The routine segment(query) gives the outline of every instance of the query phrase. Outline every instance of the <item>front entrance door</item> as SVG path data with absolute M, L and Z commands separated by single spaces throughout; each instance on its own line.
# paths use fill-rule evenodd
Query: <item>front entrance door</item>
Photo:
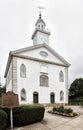
M 34 104 L 38 104 L 38 94 L 39 93 L 35 92 L 33 94 L 33 102 Z
M 50 98 L 50 103 L 54 104 L 55 102 L 55 97 L 54 93 L 51 93 Z

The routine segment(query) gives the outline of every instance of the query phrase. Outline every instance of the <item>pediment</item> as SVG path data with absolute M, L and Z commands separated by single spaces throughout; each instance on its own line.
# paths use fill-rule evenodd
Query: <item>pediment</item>
M 41 60 L 53 62 L 55 62 L 55 63 L 67 66 L 69 66 L 69 63 L 65 60 L 57 53 L 51 48 L 47 45 L 45 44 L 39 44 L 41 45 L 37 45 L 30 47 L 26 48 L 15 51 L 14 51 L 10 54 L 15 54 L 16 56 L 16 54 L 20 56 L 29 57 L 35 58 Z

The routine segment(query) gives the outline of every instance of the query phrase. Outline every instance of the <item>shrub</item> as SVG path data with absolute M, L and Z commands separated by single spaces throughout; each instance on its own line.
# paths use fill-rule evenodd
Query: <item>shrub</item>
M 58 110 L 58 112 L 64 113 L 64 107 L 62 106 L 60 106 Z
M 7 115 L 1 108 L 0 110 L 0 130 L 5 130 L 6 124 Z
M 83 97 L 77 97 L 73 99 L 69 99 L 69 104 L 72 105 L 80 105 L 80 102 L 83 102 Z
M 58 107 L 53 107 L 53 112 L 56 111 L 58 111 Z
M 70 108 L 66 109 L 64 109 L 64 113 L 69 114 L 73 112 L 74 111 Z
M 56 112 L 64 113 L 64 107 L 62 106 L 58 107 L 53 107 L 53 111 L 58 111 Z
M 83 108 L 83 102 L 80 102 L 80 104 Z
M 58 107 L 54 107 L 53 109 L 53 112 L 56 112 L 54 111 L 61 113 L 69 114 L 73 112 L 74 111 L 70 108 L 67 109 L 62 106 Z
M 14 126 L 22 126 L 30 124 L 41 121 L 43 119 L 44 115 L 45 108 L 42 106 L 36 106 L 32 105 L 28 106 L 26 105 L 24 106 L 19 106 L 18 108 L 14 108 L 13 111 L 13 122 Z M 10 113 L 8 109 L 5 109 L 8 115 L 7 122 L 7 124 L 10 124 Z

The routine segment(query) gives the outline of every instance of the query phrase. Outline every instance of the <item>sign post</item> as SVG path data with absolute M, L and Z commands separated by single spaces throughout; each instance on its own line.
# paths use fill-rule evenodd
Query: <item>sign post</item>
M 13 128 L 13 112 L 11 111 L 13 111 L 11 107 L 10 109 L 10 125 L 12 130 Z
M 2 94 L 2 108 L 9 108 L 10 110 L 10 124 L 12 130 L 13 128 L 13 108 L 20 106 L 19 105 L 18 99 L 18 95 L 13 93 L 13 92 L 10 91 L 5 94 Z

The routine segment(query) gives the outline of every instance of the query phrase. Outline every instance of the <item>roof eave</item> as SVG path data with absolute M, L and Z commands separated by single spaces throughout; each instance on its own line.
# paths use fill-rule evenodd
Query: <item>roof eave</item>
M 33 33 L 31 37 L 32 41 L 37 31 L 50 35 L 50 31 L 43 30 L 36 28 Z
M 27 59 L 37 61 L 44 62 L 52 64 L 54 64 L 65 67 L 70 67 L 68 65 L 59 63 L 54 62 L 42 59 L 36 58 L 34 57 L 21 55 L 17 54 L 13 54 L 12 56 L 16 56 L 15 57 Z
M 57 55 L 57 59 L 58 57 L 63 63 L 69 67 L 71 64 L 70 64 L 62 57 L 50 47 L 46 44 L 43 45 L 47 48 L 48 48 L 48 50 L 54 54 L 56 57 Z

